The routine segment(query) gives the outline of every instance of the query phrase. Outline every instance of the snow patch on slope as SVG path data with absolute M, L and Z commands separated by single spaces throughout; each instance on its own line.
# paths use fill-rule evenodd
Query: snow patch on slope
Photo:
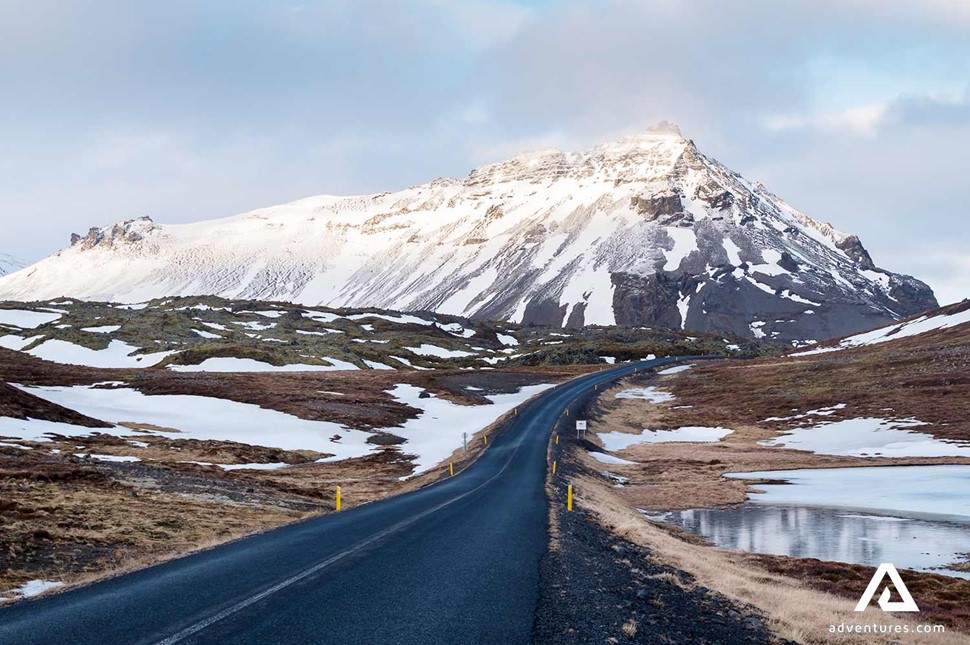
M 643 443 L 710 443 L 717 442 L 734 431 L 730 429 L 717 427 L 684 426 L 679 428 L 659 430 L 645 429 L 639 434 L 614 431 L 597 435 L 602 442 L 606 450 L 613 452 L 622 450 L 631 446 Z
M 61 313 L 53 313 L 12 309 L 0 309 L 0 325 L 6 325 L 16 327 L 23 329 L 35 329 L 41 326 L 55 321 L 61 318 Z
M 166 351 L 147 354 L 133 354 L 140 349 L 118 340 L 111 340 L 107 348 L 100 350 L 94 350 L 65 341 L 53 339 L 44 342 L 26 352 L 39 358 L 63 364 L 103 368 L 126 368 L 149 367 L 156 365 L 175 351 Z
M 26 392 L 88 416 L 115 424 L 130 423 L 146 424 L 171 430 L 152 430 L 145 433 L 176 439 L 230 441 L 285 450 L 312 450 L 345 458 L 367 454 L 374 447 L 366 443 L 369 434 L 330 422 L 304 420 L 288 414 L 230 400 L 188 395 L 148 395 L 126 388 L 93 388 L 80 387 L 20 387 Z M 0 417 L 0 434 L 28 441 L 46 441 L 48 432 L 81 437 L 96 433 L 105 433 L 117 436 L 131 436 L 133 431 L 119 425 L 113 428 L 88 428 L 61 423 Z
M 676 398 L 673 394 L 659 389 L 654 386 L 649 386 L 642 388 L 632 388 L 624 390 L 616 394 L 615 398 L 620 399 L 643 399 L 655 404 L 672 401 Z
M 501 394 L 486 396 L 491 404 L 475 406 L 459 405 L 433 395 L 421 399 L 424 389 L 406 384 L 400 384 L 388 392 L 398 400 L 421 411 L 419 416 L 406 422 L 402 427 L 387 429 L 392 433 L 407 440 L 401 449 L 406 453 L 416 455 L 414 475 L 422 473 L 444 460 L 455 450 L 462 446 L 464 432 L 469 438 L 501 416 L 532 397 L 552 387 L 546 384 L 525 387 L 513 394 Z
M 355 364 L 327 357 L 323 359 L 332 364 L 328 366 L 311 364 L 289 364 L 278 366 L 252 359 L 225 357 L 209 358 L 197 365 L 170 365 L 169 368 L 174 371 L 187 372 L 311 372 L 349 370 L 360 370 Z
M 820 347 L 809 350 L 790 354 L 794 356 L 803 356 L 820 354 L 858 347 L 873 345 L 949 328 L 964 324 L 970 323 L 970 307 L 966 310 L 946 315 L 923 316 L 900 324 L 886 326 L 872 331 L 848 337 L 840 341 L 837 346 L 827 347 Z
M 422 399 L 423 388 L 401 383 L 388 392 L 398 401 L 418 410 L 420 414 L 399 427 L 378 428 L 368 432 L 348 428 L 333 422 L 304 420 L 289 414 L 224 399 L 187 395 L 145 395 L 129 388 L 55 387 L 20 387 L 23 391 L 94 418 L 117 425 L 107 428 L 89 428 L 63 423 L 31 419 L 23 420 L 0 416 L 0 436 L 22 441 L 47 442 L 54 435 L 83 438 L 98 433 L 121 437 L 131 436 L 135 431 L 121 425 L 125 423 L 148 424 L 154 428 L 140 433 L 176 439 L 230 441 L 285 450 L 311 450 L 334 455 L 319 461 L 328 462 L 364 456 L 375 450 L 376 446 L 367 442 L 374 432 L 385 432 L 404 438 L 401 451 L 415 457 L 415 475 L 426 471 L 441 462 L 462 445 L 463 432 L 470 437 L 529 399 L 554 386 L 550 384 L 527 386 L 513 393 L 489 395 L 486 405 L 460 405 L 433 395 Z M 286 464 L 246 464 L 220 467 L 227 469 L 254 468 L 261 469 L 282 467 Z M 130 461 L 139 459 L 106 455 L 84 455 L 107 461 Z
M 909 429 L 927 424 L 915 419 L 855 418 L 788 430 L 781 436 L 760 443 L 767 446 L 782 446 L 786 448 L 807 451 L 819 454 L 864 457 L 946 457 L 959 456 L 970 457 L 970 442 L 951 441 L 938 439 L 929 434 L 913 431 Z

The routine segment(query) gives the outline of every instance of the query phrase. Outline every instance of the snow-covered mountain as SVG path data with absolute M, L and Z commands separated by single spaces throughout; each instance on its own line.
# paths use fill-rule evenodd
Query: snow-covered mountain
M 15 272 L 19 270 L 25 266 L 25 263 L 14 257 L 0 252 L 0 276 Z
M 475 169 L 464 179 L 440 179 L 398 192 L 352 197 L 319 196 L 226 218 L 187 225 L 162 226 L 145 217 L 73 236 L 72 245 L 19 274 L 0 278 L 0 299 L 39 300 L 62 296 L 128 302 L 173 295 L 198 295 L 283 300 L 315 305 L 421 310 L 545 325 L 613 324 L 723 331 L 782 340 L 827 338 L 870 328 L 937 306 L 931 290 L 923 282 L 876 268 L 860 240 L 800 213 L 758 183 L 752 183 L 702 153 L 673 126 L 665 122 L 641 134 L 573 153 L 547 149 Z

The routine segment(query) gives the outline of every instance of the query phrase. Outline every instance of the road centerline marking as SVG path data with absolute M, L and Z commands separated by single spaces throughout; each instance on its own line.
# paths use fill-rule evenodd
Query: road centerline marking
M 156 641 L 154 645 L 174 645 L 236 614 L 244 609 L 265 599 L 280 591 L 312 576 L 340 561 L 421 520 L 477 492 L 499 478 L 507 469 L 523 444 L 527 433 L 521 431 L 513 450 L 499 471 L 474 488 L 374 534 L 365 540 L 315 565 L 237 603 L 209 617 L 199 621 L 162 640 Z M 572 383 L 550 399 L 549 403 L 566 398 L 562 405 L 568 405 L 578 394 L 568 398 L 574 387 L 584 388 L 586 384 Z M 622 378 L 627 370 L 622 370 L 614 378 Z M 594 383 L 601 379 L 591 378 Z
M 173 645 L 204 630 L 209 627 L 270 596 L 311 576 L 381 540 L 462 499 L 480 490 L 490 484 L 504 473 L 518 452 L 525 438 L 525 433 L 521 433 L 512 452 L 499 471 L 485 481 L 474 488 L 381 531 L 352 547 L 335 555 L 300 573 L 290 577 L 265 590 L 247 598 L 162 640 L 156 642 L 156 645 Z

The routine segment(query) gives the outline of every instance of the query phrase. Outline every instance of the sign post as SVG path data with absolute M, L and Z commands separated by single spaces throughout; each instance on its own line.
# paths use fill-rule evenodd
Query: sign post
M 577 439 L 585 439 L 585 434 L 587 427 L 587 420 L 576 420 Z

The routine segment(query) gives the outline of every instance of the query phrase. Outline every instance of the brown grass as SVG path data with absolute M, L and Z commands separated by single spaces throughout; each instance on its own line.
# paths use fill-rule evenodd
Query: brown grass
M 793 410 L 803 411 L 844 403 L 846 407 L 828 419 L 870 416 L 884 418 L 914 417 L 933 425 L 918 428 L 939 438 L 970 441 L 970 324 L 868 347 L 802 357 L 763 359 L 755 361 L 727 361 L 702 364 L 671 379 L 670 385 L 680 404 L 694 405 L 692 409 L 678 410 L 680 418 L 689 424 L 705 425 L 699 421 L 716 420 L 722 425 L 758 425 L 775 430 L 791 425 L 784 422 L 763 422 L 765 418 L 790 416 Z
M 447 476 L 450 461 L 458 474 L 484 452 L 484 434 L 493 441 L 509 413 L 470 438 L 468 453 L 459 448 L 447 460 L 419 477 L 412 477 L 413 463 L 404 446 L 391 434 L 376 435 L 376 452 L 360 458 L 314 464 L 322 454 L 311 451 L 288 451 L 229 442 L 174 439 L 139 433 L 159 429 L 142 424 L 126 424 L 134 435 L 128 439 L 100 434 L 33 443 L 18 442 L 32 449 L 0 448 L 0 593 L 33 578 L 53 579 L 75 585 L 124 572 L 288 523 L 305 517 L 333 510 L 336 486 L 340 486 L 345 509 L 425 486 Z M 585 370 L 538 369 L 532 372 L 439 373 L 435 378 L 416 372 L 425 384 L 454 397 L 468 385 L 502 389 L 562 378 Z M 332 391 L 356 391 L 357 400 L 385 395 L 373 388 L 384 386 L 350 372 L 339 378 L 329 375 L 325 388 Z M 227 470 L 187 462 L 220 464 L 267 463 L 281 462 L 294 465 L 280 470 Z M 72 456 L 79 452 L 137 457 L 143 461 L 130 464 L 106 463 Z M 307 391 L 321 386 L 316 379 L 297 378 L 286 383 L 297 383 Z M 56 366 L 42 377 L 70 383 L 69 377 Z M 92 370 L 97 381 L 111 380 L 99 370 Z M 461 403 L 479 403 L 472 393 Z M 145 443 L 147 447 L 131 445 L 130 438 Z M 401 383 L 400 373 L 392 379 Z
M 863 566 L 723 551 L 677 529 L 647 521 L 635 509 L 669 510 L 742 503 L 750 489 L 741 481 L 723 479 L 725 472 L 884 465 L 956 463 L 970 464 L 967 458 L 870 459 L 830 456 L 762 446 L 758 443 L 799 422 L 767 422 L 767 417 L 782 417 L 844 402 L 847 407 L 825 420 L 871 416 L 885 418 L 914 417 L 931 424 L 917 429 L 940 438 L 970 440 L 970 326 L 966 326 L 869 348 L 804 357 L 706 363 L 672 376 L 634 378 L 601 396 L 595 417 L 596 431 L 641 432 L 643 428 L 662 429 L 691 425 L 729 427 L 735 432 L 718 443 L 680 444 L 638 444 L 618 454 L 637 465 L 606 466 L 581 453 L 578 457 L 591 473 L 607 470 L 630 479 L 624 488 L 612 488 L 606 478 L 591 476 L 582 480 L 577 489 L 579 503 L 592 511 L 603 525 L 623 537 L 650 548 L 658 560 L 694 575 L 699 583 L 766 612 L 769 627 L 781 637 L 804 643 L 901 643 L 898 636 L 829 634 L 827 625 L 844 623 L 912 624 L 916 620 L 949 625 L 948 635 L 911 635 L 906 642 L 963 643 L 970 641 L 970 582 L 934 574 L 903 572 L 904 578 L 924 610 L 916 618 L 887 616 L 875 607 L 860 615 L 852 610 L 874 570 Z M 613 396 L 619 389 L 649 382 L 673 391 L 678 400 L 659 405 L 637 400 L 618 400 Z
M 365 370 L 325 372 L 186 373 L 157 369 L 103 369 L 55 364 L 26 354 L 0 348 L 0 382 L 37 386 L 91 385 L 102 382 L 122 382 L 146 395 L 176 394 L 213 397 L 262 406 L 309 420 L 325 420 L 360 429 L 393 426 L 415 416 L 416 410 L 397 400 L 387 392 L 397 384 L 411 384 L 459 404 L 473 405 L 484 402 L 480 396 L 465 389 L 466 385 L 482 385 L 504 391 L 532 384 L 555 382 L 601 369 L 603 365 L 573 365 L 506 368 L 477 372 L 454 369 L 418 371 Z M 13 392 L 0 388 L 0 406 L 4 406 L 17 390 L 10 388 Z M 51 411 L 39 415 L 35 413 L 34 418 L 61 420 Z M 32 409 L 41 410 L 40 403 L 34 402 Z
M 760 361 L 751 363 L 721 362 L 710 365 L 698 365 L 691 370 L 659 378 L 646 374 L 626 380 L 604 392 L 597 403 L 594 424 L 595 432 L 625 432 L 639 434 L 644 428 L 667 429 L 690 425 L 728 427 L 734 431 L 720 442 L 637 444 L 617 453 L 619 457 L 636 462 L 636 466 L 606 465 L 584 456 L 587 468 L 621 475 L 631 480 L 617 493 L 635 507 L 661 511 L 735 504 L 745 501 L 750 488 L 743 481 L 723 478 L 724 473 L 791 469 L 893 465 L 970 464 L 970 458 L 870 458 L 818 455 L 809 452 L 762 446 L 759 442 L 775 437 L 787 425 L 764 421 L 769 415 L 791 415 L 792 407 L 803 411 L 840 402 L 835 392 L 829 399 L 796 405 L 786 396 L 785 410 L 779 411 L 773 386 L 777 379 L 773 375 L 762 378 L 761 374 L 775 374 L 781 367 Z M 677 400 L 657 405 L 640 399 L 615 399 L 619 390 L 650 383 L 675 393 Z M 959 423 L 941 429 L 934 426 L 919 427 L 919 431 L 941 436 L 961 432 Z M 918 416 L 920 411 L 898 408 L 893 416 Z M 856 416 L 864 415 L 848 406 L 843 412 Z M 590 439 L 599 443 L 594 433 Z M 912 398 L 920 399 L 918 391 Z
M 622 629 L 625 635 L 631 638 L 635 637 L 638 629 L 638 624 L 635 619 L 631 618 L 623 624 Z
M 755 607 L 765 614 L 768 627 L 780 637 L 807 644 L 834 643 L 874 643 L 888 645 L 901 642 L 897 636 L 829 634 L 828 625 L 846 622 L 887 625 L 912 625 L 916 620 L 895 617 L 872 607 L 862 614 L 853 612 L 854 602 L 830 593 L 806 587 L 801 580 L 755 567 L 743 554 L 724 551 L 686 542 L 652 525 L 620 499 L 608 485 L 598 478 L 586 477 L 576 482 L 577 502 L 590 511 L 605 528 L 626 539 L 649 548 L 657 560 L 691 574 L 699 584 L 712 589 L 734 600 Z M 966 643 L 969 635 L 951 630 L 946 634 L 923 635 L 909 642 L 951 644 Z
M 75 467 L 65 464 L 37 465 L 21 468 L 6 463 L 0 477 L 0 497 L 3 507 L 0 519 L 0 589 L 8 589 L 34 578 L 53 579 L 70 583 L 132 566 L 133 562 L 150 563 L 177 553 L 184 553 L 204 545 L 232 539 L 301 518 L 305 513 L 272 506 L 250 506 L 214 499 L 203 501 L 175 493 L 133 488 L 120 484 L 101 472 L 81 466 Z

